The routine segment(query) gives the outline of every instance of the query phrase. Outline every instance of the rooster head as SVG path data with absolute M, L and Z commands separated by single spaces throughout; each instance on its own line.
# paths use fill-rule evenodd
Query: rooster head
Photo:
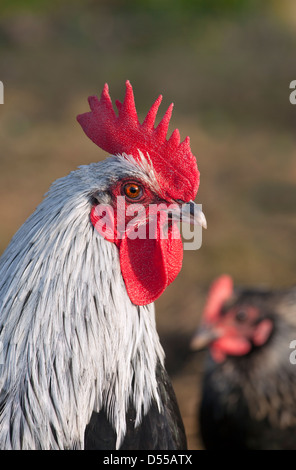
M 158 298 L 169 284 L 175 279 L 181 268 L 183 255 L 183 247 L 177 221 L 190 222 L 206 227 L 205 216 L 193 201 L 199 187 L 199 173 L 196 161 L 190 149 L 189 136 L 182 143 L 177 128 L 167 141 L 166 137 L 173 108 L 171 104 L 159 124 L 155 128 L 155 119 L 162 99 L 160 95 L 150 109 L 142 124 L 138 120 L 132 85 L 127 80 L 125 97 L 123 102 L 116 101 L 118 116 L 114 110 L 106 83 L 99 100 L 96 96 L 89 97 L 91 111 L 78 116 L 77 119 L 86 134 L 93 142 L 112 156 L 109 160 L 109 174 L 108 183 L 94 194 L 90 219 L 93 225 L 104 238 L 118 246 L 121 270 L 128 294 L 132 302 L 137 305 L 149 304 Z
M 216 362 L 223 362 L 227 356 L 243 356 L 249 353 L 255 348 L 263 346 L 269 338 L 273 329 L 273 320 L 271 315 L 266 314 L 266 306 L 264 300 L 264 294 L 255 291 L 243 291 L 240 293 L 234 293 L 233 282 L 230 276 L 226 275 L 222 275 L 212 283 L 204 310 L 202 315 L 201 326 L 194 335 L 191 342 L 191 349 L 198 350 L 208 346 L 213 358 Z

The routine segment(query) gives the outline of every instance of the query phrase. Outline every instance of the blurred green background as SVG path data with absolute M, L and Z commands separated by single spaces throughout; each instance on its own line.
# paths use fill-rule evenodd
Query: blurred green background
M 292 0 L 275 1 L 229 0 L 111 0 L 107 1 L 73 0 L 0 0 L 0 79 L 5 85 L 5 103 L 0 106 L 0 253 L 4 250 L 13 234 L 35 208 L 53 180 L 84 164 L 104 158 L 105 154 L 86 138 L 75 119 L 76 115 L 88 110 L 87 96 L 100 93 L 104 84 L 108 82 L 112 98 L 123 99 L 125 79 L 129 79 L 133 85 L 138 113 L 142 118 L 154 100 L 161 92 L 164 96 L 160 116 L 172 100 L 175 106 L 170 130 L 179 127 L 182 139 L 190 134 L 193 153 L 197 155 L 201 176 L 201 184 L 197 199 L 202 204 L 208 223 L 208 230 L 203 233 L 203 245 L 199 251 L 185 251 L 182 273 L 157 302 L 157 320 L 184 420 L 191 450 L 200 447 L 195 412 L 199 395 L 198 379 L 202 362 L 201 357 L 186 357 L 186 362 L 182 362 L 182 344 L 197 325 L 209 282 L 223 272 L 231 273 L 236 283 L 278 286 L 290 285 L 296 281 L 296 251 L 295 246 L 296 216 L 296 154 L 295 139 L 296 107 L 289 102 L 289 83 L 296 78 L 296 2 Z

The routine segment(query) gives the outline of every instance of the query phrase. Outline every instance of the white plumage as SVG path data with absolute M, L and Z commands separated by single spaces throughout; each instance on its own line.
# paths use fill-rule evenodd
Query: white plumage
M 1 337 L 4 363 L 2 367 L 0 401 L 5 402 L 0 419 L 0 449 L 36 449 L 83 448 L 84 432 L 93 410 L 99 411 L 104 406 L 117 435 L 117 447 L 121 442 L 126 428 L 125 417 L 130 396 L 137 412 L 137 425 L 148 408 L 152 397 L 159 402 L 155 372 L 157 360 L 163 363 L 163 352 L 156 332 L 153 305 L 139 307 L 132 304 L 127 294 L 120 270 L 117 247 L 100 236 L 89 223 L 90 199 L 117 178 L 131 173 L 131 160 L 113 157 L 103 162 L 83 167 L 54 183 L 43 202 L 15 235 L 0 261 L 0 287 Z M 133 173 L 145 177 L 139 168 L 133 167 Z M 131 390 L 131 377 L 137 386 Z
M 84 166 L 55 182 L 41 204 L 15 235 L 0 260 L 0 342 L 3 362 L 0 378 L 0 449 L 178 449 L 186 449 L 186 435 L 174 393 L 164 367 L 164 355 L 156 330 L 153 301 L 159 297 L 178 274 L 182 266 L 183 249 L 180 232 L 176 228 L 176 216 L 183 208 L 184 220 L 205 226 L 204 215 L 193 202 L 199 186 L 199 172 L 187 138 L 181 143 L 178 129 L 166 140 L 172 109 L 171 105 L 155 129 L 155 120 L 161 97 L 154 102 L 142 125 L 138 121 L 131 84 L 127 81 L 124 103 L 117 102 L 118 117 L 114 111 L 106 84 L 100 99 L 89 97 L 91 111 L 77 117 L 86 134 L 102 149 L 115 155 L 102 162 Z M 124 200 L 123 231 L 118 230 L 111 237 L 101 229 L 100 209 L 108 207 L 114 225 L 120 220 L 118 197 Z M 132 220 L 131 230 L 141 228 L 146 237 L 130 237 L 131 216 L 140 201 L 143 209 L 140 221 Z M 162 205 L 162 214 L 153 218 L 154 226 L 150 236 L 150 207 Z

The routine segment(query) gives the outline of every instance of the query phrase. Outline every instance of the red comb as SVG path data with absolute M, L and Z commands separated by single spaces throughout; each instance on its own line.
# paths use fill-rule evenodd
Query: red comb
M 103 88 L 100 100 L 95 96 L 88 97 L 91 111 L 77 116 L 78 121 L 86 134 L 94 143 L 104 150 L 113 155 L 125 153 L 133 155 L 136 160 L 140 160 L 139 149 L 152 164 L 160 187 L 166 197 L 188 201 L 195 198 L 199 184 L 199 173 L 195 157 L 191 153 L 189 137 L 180 143 L 180 136 L 177 128 L 167 141 L 166 137 L 172 112 L 173 104 L 170 105 L 159 124 L 154 128 L 157 112 L 162 99 L 161 94 L 152 106 L 142 124 L 140 124 L 137 115 L 132 86 L 127 80 L 125 97 L 123 103 L 116 101 L 118 112 L 118 117 L 114 111 L 107 84 Z
M 231 298 L 233 291 L 233 283 L 232 278 L 228 275 L 222 275 L 212 283 L 209 292 L 206 304 L 204 309 L 203 316 L 206 322 L 211 322 L 216 320 L 225 301 Z

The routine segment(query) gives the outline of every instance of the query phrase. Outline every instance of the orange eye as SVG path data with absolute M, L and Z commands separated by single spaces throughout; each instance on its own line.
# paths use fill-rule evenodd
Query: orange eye
M 141 196 L 143 192 L 142 187 L 135 183 L 129 183 L 124 186 L 124 192 L 127 197 L 131 199 L 135 199 L 140 197 Z

